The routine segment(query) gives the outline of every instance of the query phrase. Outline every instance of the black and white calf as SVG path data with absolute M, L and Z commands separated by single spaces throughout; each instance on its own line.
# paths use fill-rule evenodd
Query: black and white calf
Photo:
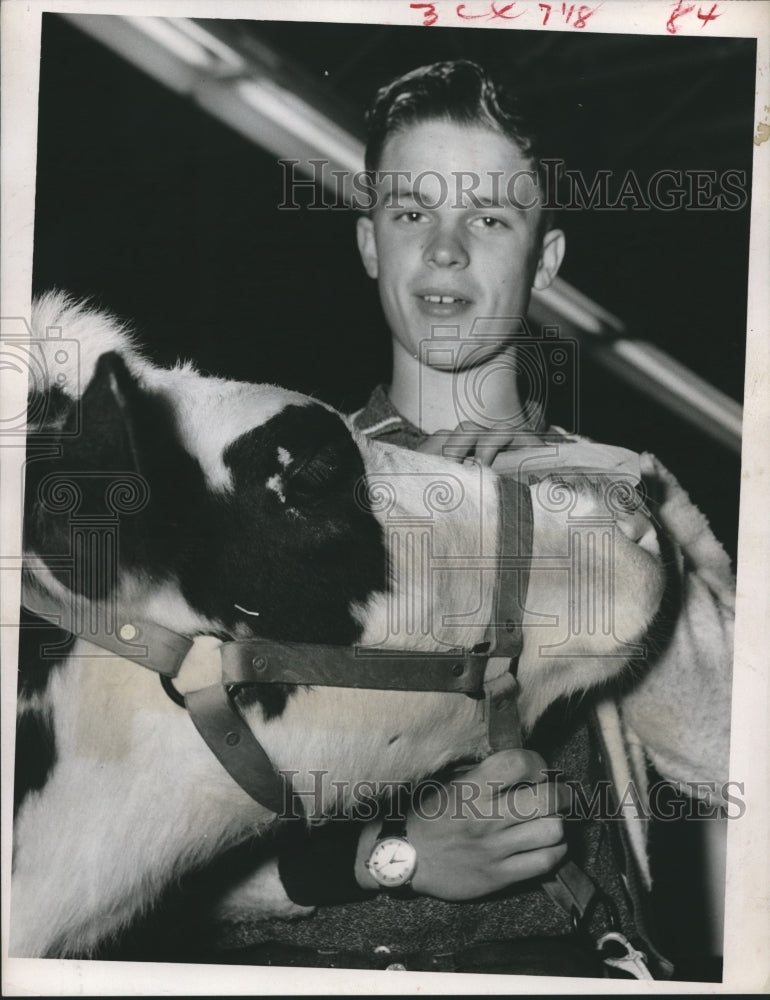
M 49 379 L 37 385 L 28 412 L 43 415 L 30 441 L 25 508 L 25 552 L 27 593 L 85 609 L 129 641 L 131 622 L 149 622 L 197 639 L 176 681 L 182 693 L 217 682 L 220 641 L 258 636 L 288 641 L 433 650 L 443 645 L 470 649 L 483 640 L 492 613 L 499 514 L 497 477 L 489 470 L 361 441 L 332 409 L 284 389 L 206 378 L 187 365 L 161 371 L 144 360 L 117 321 L 52 294 L 36 304 L 32 323 Z M 172 879 L 274 823 L 275 815 L 245 794 L 206 747 L 185 710 L 167 697 L 153 672 L 89 642 L 82 637 L 51 635 L 46 658 L 22 639 L 18 708 L 17 785 L 10 955 L 21 956 L 86 955 L 148 907 Z M 565 566 L 565 516 L 545 503 L 533 487 L 534 541 L 519 672 L 522 722 L 528 728 L 553 699 L 602 681 L 622 669 L 625 647 L 642 638 L 662 596 L 663 572 L 647 527 L 621 523 L 612 548 Z M 461 757 L 482 758 L 490 749 L 478 701 L 452 693 L 256 686 L 241 709 L 277 769 L 295 772 L 300 785 L 314 769 L 346 783 L 418 779 Z M 580 609 L 594 604 L 597 579 L 612 580 L 612 627 L 574 627 Z M 577 498 L 587 518 L 606 515 L 599 492 L 587 489 Z M 425 546 L 426 483 L 452 492 L 431 508 L 427 557 Z M 69 362 L 62 362 L 51 327 L 79 346 Z M 559 649 L 559 657 L 541 658 L 542 645 Z

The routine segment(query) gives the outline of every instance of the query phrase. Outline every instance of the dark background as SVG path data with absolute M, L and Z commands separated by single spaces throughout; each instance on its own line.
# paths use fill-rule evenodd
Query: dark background
M 279 383 L 312 393 L 348 411 L 361 405 L 374 385 L 388 375 L 389 345 L 374 286 L 364 275 L 355 246 L 353 213 L 346 211 L 279 211 L 282 173 L 274 158 L 131 66 L 57 15 L 43 16 L 34 271 L 35 291 L 62 287 L 133 320 L 151 354 L 161 363 L 188 356 L 205 370 L 235 378 Z M 363 111 L 377 87 L 398 73 L 440 58 L 470 57 L 486 64 L 513 81 L 546 125 L 546 147 L 589 178 L 600 168 L 645 179 L 660 169 L 744 170 L 750 185 L 755 67 L 754 40 L 353 25 L 232 22 L 241 39 L 269 44 L 282 54 L 285 73 L 296 66 L 324 101 L 361 132 Z M 563 214 L 569 249 L 561 275 L 624 321 L 632 335 L 654 342 L 737 400 L 743 396 L 749 204 L 742 211 L 583 211 Z M 735 556 L 740 458 L 602 370 L 581 353 L 579 431 L 602 441 L 655 452 L 686 487 Z M 702 959 L 705 945 L 697 836 L 672 824 L 658 852 L 658 913 L 671 950 Z
M 34 273 L 35 291 L 55 286 L 95 297 L 98 303 L 134 321 L 158 361 L 190 356 L 206 370 L 241 379 L 276 382 L 312 393 L 346 410 L 356 409 L 388 371 L 389 343 L 373 283 L 365 276 L 355 247 L 352 211 L 280 211 L 283 172 L 274 158 L 127 63 L 55 14 L 43 17 Z M 751 183 L 755 42 L 750 39 L 627 36 L 553 32 L 260 22 L 227 22 L 241 40 L 267 43 L 283 54 L 282 71 L 303 73 L 320 99 L 360 131 L 364 108 L 377 88 L 394 74 L 437 58 L 474 57 L 513 82 L 544 124 L 546 148 L 590 179 L 598 169 L 611 169 L 618 180 L 631 168 L 642 181 L 660 169 L 743 170 Z M 631 334 L 657 344 L 736 399 L 743 395 L 749 217 L 749 203 L 742 211 L 570 211 L 559 220 L 569 239 L 562 276 L 625 321 Z M 580 395 L 579 430 L 597 439 L 655 453 L 683 482 L 733 556 L 736 548 L 739 458 L 597 366 L 583 351 L 578 368 Z

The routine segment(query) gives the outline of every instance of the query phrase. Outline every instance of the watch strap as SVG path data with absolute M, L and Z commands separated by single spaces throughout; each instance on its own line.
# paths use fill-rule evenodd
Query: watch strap
M 375 843 L 391 837 L 407 839 L 407 825 L 405 816 L 387 815 L 383 819 L 382 824 L 377 839 Z
M 399 786 L 389 802 L 383 805 L 384 809 L 381 828 L 376 841 L 380 841 L 390 837 L 397 837 L 407 839 L 407 819 L 411 805 L 411 797 L 403 786 Z

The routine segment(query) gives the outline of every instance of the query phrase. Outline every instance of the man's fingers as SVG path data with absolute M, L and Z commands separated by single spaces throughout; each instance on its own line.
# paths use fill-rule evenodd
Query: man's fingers
M 491 466 L 498 453 L 506 447 L 508 439 L 504 441 L 499 438 L 490 439 L 486 438 L 477 441 L 474 451 L 474 458 L 482 465 Z
M 424 453 L 440 455 L 460 462 L 471 455 L 481 464 L 491 466 L 499 453 L 512 449 L 541 446 L 544 442 L 540 436 L 532 432 L 510 429 L 503 426 L 496 428 L 486 428 L 467 421 L 457 426 L 454 430 L 440 430 L 429 437 L 417 450 Z
M 454 430 L 439 430 L 432 435 L 416 449 L 423 453 L 439 455 L 460 462 L 476 452 L 480 435 L 484 433 L 482 429 L 468 423 L 458 425 Z
M 441 430 L 429 436 L 416 450 L 422 453 L 438 455 L 443 454 L 443 449 L 451 432 L 446 430 Z
M 479 430 L 468 424 L 461 424 L 448 435 L 441 453 L 448 458 L 461 461 L 476 451 L 479 434 Z
M 495 753 L 470 769 L 457 774 L 448 785 L 456 797 L 451 799 L 470 809 L 474 807 L 484 815 L 496 817 L 507 825 L 522 823 L 544 816 L 556 816 L 561 812 L 567 812 L 572 804 L 572 798 L 568 787 L 549 778 L 545 763 L 537 753 L 522 749 L 513 749 Z
M 501 864 L 499 875 L 501 881 L 505 880 L 509 885 L 532 879 L 540 879 L 554 871 L 563 861 L 567 853 L 567 846 L 564 842 L 553 846 L 513 855 Z
M 515 748 L 498 752 L 490 755 L 465 773 L 462 777 L 488 781 L 493 780 L 505 782 L 505 788 L 520 782 L 541 782 L 546 780 L 546 763 L 540 755 L 528 749 Z
M 564 795 L 568 790 L 556 783 L 540 783 L 535 785 L 525 784 L 509 789 L 504 793 L 501 812 L 516 823 L 525 823 L 545 817 L 552 817 L 562 822 L 558 815 L 560 808 L 564 809 L 566 805 Z
M 521 823 L 507 829 L 497 845 L 501 855 L 506 857 L 530 851 L 554 847 L 564 842 L 564 821 L 559 816 L 549 816 L 539 818 L 527 823 Z

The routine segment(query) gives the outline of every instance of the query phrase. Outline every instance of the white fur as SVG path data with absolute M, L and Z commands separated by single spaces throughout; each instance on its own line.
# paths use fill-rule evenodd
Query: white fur
M 202 376 L 192 366 L 186 365 L 170 370 L 149 369 L 143 373 L 143 384 L 168 398 L 174 409 L 182 442 L 187 450 L 198 459 L 210 486 L 216 490 L 224 491 L 232 485 L 231 476 L 223 460 L 224 450 L 229 444 L 254 427 L 258 427 L 290 405 L 308 405 L 308 397 L 270 385 L 255 385 Z
M 250 799 L 221 768 L 183 711 L 164 696 L 155 675 L 117 657 L 94 657 L 95 649 L 79 639 L 65 668 L 54 673 L 46 697 L 52 710 L 58 761 L 43 791 L 29 795 L 17 816 L 10 954 L 24 956 L 85 954 L 149 906 L 169 880 L 232 844 L 271 825 L 274 816 Z M 391 495 L 390 505 L 373 501 L 392 549 L 393 593 L 376 595 L 356 611 L 363 628 L 362 645 L 424 650 L 482 642 L 492 612 L 498 519 L 496 476 L 488 470 L 360 441 L 371 488 Z M 326 769 L 329 781 L 321 806 L 337 804 L 331 782 L 415 780 L 462 756 L 480 757 L 489 751 L 481 704 L 462 695 L 319 688 L 295 692 L 281 716 L 266 722 L 258 705 L 247 711 L 248 720 L 277 768 L 295 771 L 298 790 L 314 789 L 312 770 Z M 619 532 L 610 567 L 606 552 L 599 560 L 599 572 L 614 572 L 614 634 L 597 636 L 572 628 L 575 606 L 564 580 L 571 575 L 578 594 L 587 595 L 592 583 L 584 561 L 576 579 L 570 546 L 589 537 L 590 527 L 545 510 L 535 497 L 534 559 L 520 672 L 524 721 L 528 727 L 553 698 L 595 684 L 622 669 L 616 643 L 637 641 L 660 597 L 661 573 L 655 558 Z M 62 296 L 50 296 L 36 307 L 36 330 L 55 325 L 80 341 L 80 376 L 89 377 L 102 350 L 119 350 L 146 387 L 164 394 L 173 407 L 186 448 L 199 460 L 213 490 L 231 487 L 221 453 L 233 439 L 303 397 L 272 387 L 246 385 L 202 377 L 190 365 L 159 372 L 142 359 L 113 320 L 77 308 Z M 217 630 L 218 624 L 195 614 L 172 583 L 159 588 L 136 578 L 124 579 L 118 597 L 121 621 L 143 616 L 188 635 Z M 202 639 L 179 681 L 184 690 L 204 685 L 217 676 L 216 640 Z M 605 518 L 596 498 L 585 494 L 588 515 Z M 560 656 L 544 665 L 541 649 L 557 644 Z M 51 589 L 59 587 L 47 573 L 40 573 L 38 584 Z
M 119 352 L 133 372 L 139 373 L 147 364 L 136 347 L 129 326 L 110 315 L 87 305 L 60 291 L 52 291 L 36 299 L 32 306 L 31 325 L 35 348 L 41 356 L 41 379 L 33 387 L 42 392 L 55 386 L 72 398 L 79 398 L 93 376 L 96 364 L 101 355 L 110 351 Z

